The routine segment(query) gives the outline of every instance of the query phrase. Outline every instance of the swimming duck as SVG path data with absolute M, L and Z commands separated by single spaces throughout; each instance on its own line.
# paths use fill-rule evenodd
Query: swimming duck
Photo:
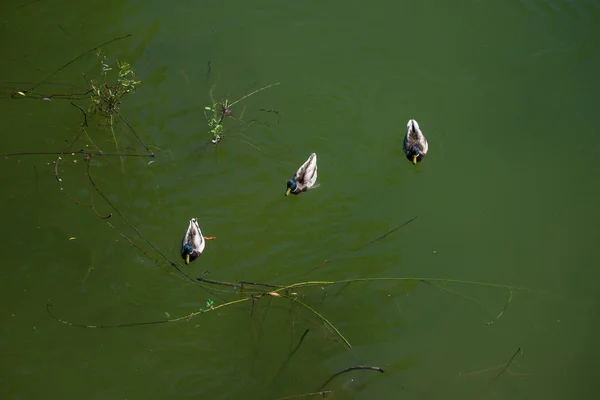
M 419 125 L 416 120 L 412 119 L 407 122 L 407 132 L 403 142 L 403 150 L 409 160 L 414 164 L 421 161 L 428 152 L 428 144 L 426 139 L 419 127 Z
M 296 195 L 309 189 L 314 185 L 317 179 L 317 157 L 315 153 L 312 153 L 306 162 L 298 169 L 293 178 L 287 181 L 287 189 L 285 195 L 287 196 L 291 193 Z
M 190 219 L 188 228 L 182 240 L 180 250 L 182 258 L 184 259 L 186 264 L 188 264 L 193 261 L 201 255 L 205 247 L 205 240 L 212 240 L 216 237 L 204 237 L 198 225 L 196 218 Z

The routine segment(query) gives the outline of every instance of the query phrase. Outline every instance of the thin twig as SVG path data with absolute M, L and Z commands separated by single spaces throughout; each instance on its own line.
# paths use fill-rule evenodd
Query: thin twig
M 177 266 L 174 262 L 168 259 L 160 249 L 159 249 L 153 244 L 131 223 L 101 191 L 97 186 L 93 180 L 91 175 L 90 168 L 90 159 L 87 162 L 87 175 L 90 182 L 94 188 L 100 195 L 111 207 L 132 229 L 148 244 L 160 255 L 174 267 L 178 271 L 184 276 L 191 282 L 194 282 L 194 280 Z
M 419 216 L 414 216 L 400 225 L 380 236 L 360 246 L 350 250 L 344 253 L 339 253 L 325 260 L 316 266 L 312 268 L 314 270 L 322 267 L 326 264 L 339 258 L 345 254 L 355 252 L 360 250 L 383 239 L 407 225 L 416 219 Z
M 304 340 L 309 331 L 308 327 L 304 332 L 295 348 L 290 352 L 287 358 L 280 368 L 278 372 L 274 378 L 273 379 L 274 382 L 286 368 L 293 355 L 297 352 Z
M 397 231 L 415 220 L 419 216 L 414 216 L 402 224 L 382 235 L 376 238 L 357 248 L 353 251 L 357 251 L 363 248 L 383 239 L 389 235 Z
M 266 86 L 256 90 L 231 103 L 228 105 L 230 109 L 233 105 L 234 105 L 248 97 L 252 96 L 252 95 L 269 88 L 280 84 L 280 82 L 278 82 Z
M 84 123 L 83 125 L 87 127 L 88 125 L 87 118 L 87 114 L 83 108 L 77 105 L 72 102 L 70 104 L 77 108 L 83 113 L 84 117 Z
M 115 109 L 116 114 L 124 121 L 134 135 L 138 141 L 144 148 L 148 153 L 148 156 L 153 157 L 155 157 L 154 153 L 150 151 L 150 150 L 146 145 L 141 139 L 135 130 L 129 122 L 125 118 L 120 112 L 118 109 Z
M 501 312 L 497 315 L 495 319 L 498 320 L 504 313 L 511 302 L 513 297 L 513 292 L 511 288 L 507 289 L 510 291 L 510 295 L 507 302 Z
M 22 152 L 2 153 L 2 156 L 7 157 L 13 156 L 32 155 L 61 155 L 70 154 L 72 155 L 77 154 L 81 154 L 91 156 L 119 157 L 154 157 L 154 155 L 146 154 L 124 153 L 105 153 L 101 151 L 95 152 L 89 152 L 82 149 L 77 151 L 48 152 Z
M 434 286 L 437 288 L 448 292 L 462 297 L 478 304 L 482 303 L 478 300 L 474 298 L 457 291 L 453 290 L 437 284 L 430 282 L 426 280 L 422 280 L 423 283 Z
M 208 82 L 210 73 L 211 71 L 211 61 L 209 60 L 207 64 L 208 69 L 207 70 L 205 82 L 205 84 Z
M 308 396 L 314 396 L 319 395 L 323 397 L 325 397 L 325 395 L 330 394 L 334 392 L 333 390 L 324 390 L 326 391 L 321 391 L 315 392 L 305 393 L 297 395 L 288 396 L 277 399 L 278 400 L 286 400 L 298 398 Z
M 135 243 L 129 238 L 113 226 L 110 222 L 105 222 L 114 230 L 129 243 L 137 249 L 149 259 L 152 259 L 142 248 Z
M 82 280 L 82 282 L 83 284 L 86 280 L 91 271 L 94 269 L 95 255 L 95 250 L 93 253 L 93 257 L 92 262 L 85 275 Z
M 351 366 L 335 374 L 330 378 L 323 384 L 320 386 L 318 390 L 320 390 L 328 384 L 335 378 L 340 375 L 354 370 L 371 370 L 376 371 L 384 374 L 384 370 L 379 367 L 373 366 Z
M 51 298 L 48 298 L 46 310 L 51 317 L 61 323 L 69 326 L 85 328 L 95 328 L 100 329 L 119 328 L 139 326 L 159 324 L 178 322 L 184 320 L 188 320 L 197 315 L 217 310 L 224 307 L 248 301 L 248 298 L 240 299 L 221 304 L 213 307 L 194 312 L 175 318 L 150 321 L 108 325 L 90 325 L 74 323 L 57 317 L 52 311 Z
M 348 348 L 352 348 L 352 345 L 350 343 L 334 325 L 326 318 L 324 316 L 308 305 L 300 300 L 296 297 L 292 297 L 285 295 L 285 297 L 294 301 L 301 305 L 310 311 L 322 320 L 328 327 L 332 329 Z
M 518 348 L 514 354 L 512 356 L 508 362 L 504 367 L 493 379 L 488 382 L 488 385 L 490 385 L 498 379 L 509 367 L 517 355 L 522 354 L 522 352 L 521 348 Z
M 57 74 L 65 68 L 75 62 L 89 53 L 94 51 L 101 47 L 122 39 L 132 36 L 132 34 L 128 34 L 110 40 L 103 43 L 81 54 L 61 67 L 41 81 L 33 86 L 25 92 L 28 92 L 33 90 L 44 83 Z

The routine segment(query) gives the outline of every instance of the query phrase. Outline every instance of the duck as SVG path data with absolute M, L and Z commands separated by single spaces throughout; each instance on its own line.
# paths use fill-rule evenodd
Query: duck
M 317 157 L 316 153 L 312 153 L 308 159 L 300 167 L 295 174 L 293 178 L 287 181 L 287 189 L 284 195 L 288 196 L 290 193 L 297 195 L 309 189 L 315 185 L 317 178 Z
M 410 119 L 407 124 L 407 132 L 404 138 L 403 145 L 403 150 L 408 160 L 415 164 L 422 161 L 428 151 L 428 143 L 419 126 L 418 122 L 414 119 Z
M 207 237 L 203 236 L 196 218 L 190 219 L 188 228 L 182 240 L 180 250 L 182 258 L 184 259 L 186 264 L 188 264 L 198 258 L 204 250 L 206 240 L 210 240 L 217 239 L 214 237 Z

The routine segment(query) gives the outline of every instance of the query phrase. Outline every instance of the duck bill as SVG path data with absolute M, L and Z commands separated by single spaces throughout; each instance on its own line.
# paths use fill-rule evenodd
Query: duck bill
M 417 157 L 418 156 L 414 155 L 413 154 L 412 163 L 416 165 L 417 161 Z
M 285 193 L 285 196 L 289 196 L 289 195 L 291 191 L 290 187 L 289 189 L 288 187 Z
M 186 265 L 189 265 L 190 261 L 190 255 L 188 254 L 186 254 L 185 261 Z

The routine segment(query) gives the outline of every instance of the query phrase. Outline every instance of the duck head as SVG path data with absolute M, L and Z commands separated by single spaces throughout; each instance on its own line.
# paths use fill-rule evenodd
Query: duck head
M 290 193 L 291 192 L 295 191 L 297 187 L 297 184 L 295 180 L 293 179 L 291 179 L 287 181 L 287 189 L 285 194 L 287 197 Z
M 190 256 L 193 252 L 193 248 L 191 244 L 187 243 L 186 243 L 183 248 L 183 254 L 185 257 L 185 263 L 188 264 L 190 263 Z
M 410 149 L 409 154 L 412 162 L 415 164 L 417 163 L 419 156 L 421 156 L 421 153 L 419 148 L 417 145 L 413 145 Z

